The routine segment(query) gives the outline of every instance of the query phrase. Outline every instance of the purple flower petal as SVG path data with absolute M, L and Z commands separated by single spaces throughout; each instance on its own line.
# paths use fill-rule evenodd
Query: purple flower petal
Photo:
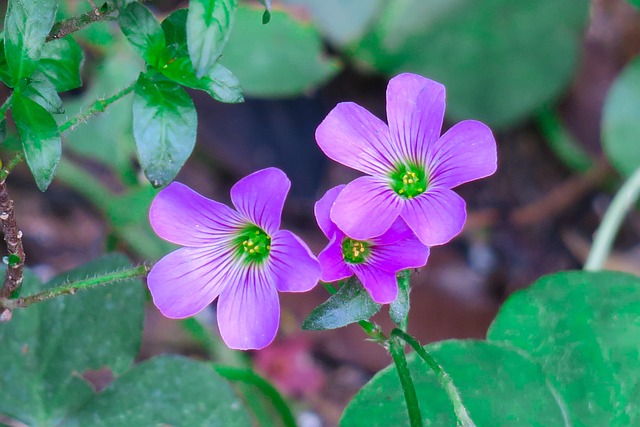
M 387 304 L 392 302 L 396 299 L 398 290 L 396 274 L 381 270 L 366 264 L 353 265 L 354 272 L 374 301 L 380 304 Z
M 260 227 L 269 234 L 273 234 L 279 229 L 282 211 L 287 193 L 290 187 L 290 182 L 286 175 L 279 168 L 268 168 L 252 173 L 239 181 L 231 188 L 231 200 L 238 211 L 252 222 Z
M 321 270 L 318 261 L 304 242 L 291 232 L 286 230 L 280 230 L 273 234 L 271 246 L 269 268 L 274 279 L 277 289 L 281 292 L 304 292 L 309 290 L 315 286 L 320 278 Z
M 263 348 L 270 344 L 274 339 L 279 325 L 280 311 L 278 296 L 270 274 L 263 268 L 253 266 L 253 267 L 243 269 L 237 280 L 227 285 L 222 292 L 218 300 L 217 311 L 218 326 L 223 340 L 230 348 L 242 350 L 257 349 Z
M 332 110 L 318 127 L 316 131 L 316 141 L 323 152 L 330 158 L 347 166 L 368 174 L 377 175 L 386 175 L 397 161 L 398 157 L 392 150 L 392 145 L 389 138 L 389 131 L 386 124 L 365 109 L 354 103 L 340 103 Z
M 346 278 L 354 274 L 353 272 L 344 261 L 342 250 L 342 240 L 344 236 L 343 232 L 334 236 L 326 247 L 318 256 L 322 271 L 321 280 L 325 282 L 332 282 Z
M 147 281 L 154 303 L 164 316 L 171 318 L 184 318 L 194 315 L 203 309 L 213 301 L 227 284 L 230 277 L 234 276 L 238 268 L 235 264 L 229 251 L 225 251 L 219 248 L 195 248 L 185 247 L 168 254 L 156 263 L 148 274 Z
M 373 177 L 365 176 L 356 179 L 347 185 L 339 194 L 335 201 L 330 214 L 331 220 L 345 233 L 353 239 L 364 240 L 379 236 L 389 229 L 402 210 L 402 199 L 396 195 L 385 180 Z
M 150 224 L 156 233 L 162 238 L 176 244 L 187 246 L 201 246 L 210 245 L 211 241 L 233 232 L 244 223 L 240 215 L 225 205 L 209 199 L 197 193 L 181 183 L 174 182 L 159 192 L 152 202 L 149 213 Z
M 345 185 L 339 185 L 327 191 L 321 199 L 316 202 L 314 209 L 316 220 L 320 228 L 326 237 L 330 239 L 339 230 L 335 224 L 330 220 L 330 211 L 336 198 Z
M 405 73 L 390 80 L 387 90 L 387 114 L 391 138 L 404 159 L 410 160 L 416 164 L 424 164 L 430 144 L 438 140 L 442 129 L 445 109 L 445 87 L 441 84 L 418 75 Z
M 402 218 L 398 217 L 393 223 L 389 229 L 383 234 L 377 237 L 370 239 L 373 244 L 380 245 L 386 245 L 394 243 L 398 241 L 403 240 L 409 239 L 415 236 L 414 232 L 410 229 Z
M 414 234 L 407 239 L 398 241 L 394 243 L 386 245 L 374 245 L 371 250 L 371 255 L 367 262 L 371 267 L 395 273 L 402 270 L 410 268 L 418 268 L 426 265 L 429 254 L 429 248 L 422 243 Z
M 491 175 L 496 171 L 497 165 L 496 142 L 490 129 L 481 122 L 469 120 L 458 123 L 446 132 L 431 148 L 427 162 L 429 173 L 429 185 L 453 188 L 461 184 Z
M 466 205 L 463 199 L 451 190 L 443 188 L 438 188 L 429 191 L 410 201 L 404 205 L 401 215 L 406 222 L 423 244 L 430 246 L 440 245 L 448 242 L 461 231 L 466 219 Z

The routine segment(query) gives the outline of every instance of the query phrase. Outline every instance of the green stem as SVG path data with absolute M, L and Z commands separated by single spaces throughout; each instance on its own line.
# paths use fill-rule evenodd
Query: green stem
M 8 176 L 17 165 L 24 160 L 24 152 L 19 150 L 14 156 L 0 171 L 0 182 L 5 181 Z
M 0 108 L 0 120 L 4 120 L 7 110 L 10 108 L 13 94 L 13 91 L 7 98 Z
M 89 278 L 64 284 L 60 286 L 35 294 L 21 298 L 11 299 L 0 299 L 0 306 L 10 310 L 27 307 L 33 304 L 64 295 L 73 294 L 80 290 L 84 290 L 93 287 L 132 278 L 145 276 L 150 270 L 150 266 L 142 264 L 136 267 Z
M 557 158 L 569 168 L 578 172 L 583 173 L 587 172 L 593 165 L 593 161 L 589 155 L 576 141 L 564 126 L 556 111 L 552 107 L 544 106 L 538 115 L 537 120 L 538 125 L 548 144 L 549 148 L 553 151 Z
M 611 250 L 615 238 L 623 220 L 640 195 L 640 167 L 634 171 L 634 172 L 618 191 L 606 212 L 599 227 L 595 234 L 595 238 L 589 254 L 584 266 L 584 270 L 593 271 L 601 270 Z
M 440 384 L 444 389 L 453 405 L 455 414 L 457 418 L 459 426 L 468 427 L 475 427 L 475 424 L 470 417 L 463 403 L 459 393 L 451 378 L 436 361 L 415 338 L 403 331 L 396 328 L 391 333 L 392 337 L 397 337 L 403 340 L 411 346 L 416 352 L 429 366 L 434 372 Z
M 279 392 L 271 384 L 255 373 L 250 369 L 245 369 L 219 365 L 213 365 L 213 369 L 221 376 L 231 381 L 240 381 L 254 386 L 260 390 L 269 400 L 280 415 L 282 419 L 282 424 L 286 427 L 296 427 L 296 421 L 289 407 Z
M 408 412 L 411 427 L 421 427 L 423 426 L 421 413 L 415 389 L 407 363 L 404 351 L 404 342 L 393 336 L 389 341 L 390 352 L 397 370 L 403 390 Z
M 85 121 L 95 114 L 100 112 L 104 112 L 108 106 L 133 91 L 135 85 L 135 81 L 128 86 L 120 91 L 109 97 L 97 100 L 86 110 L 59 126 L 59 132 L 62 133 L 75 126 L 80 123 Z

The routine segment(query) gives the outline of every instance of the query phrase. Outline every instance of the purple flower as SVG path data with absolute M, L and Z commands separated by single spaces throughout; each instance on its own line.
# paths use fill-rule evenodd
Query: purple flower
M 401 218 L 397 218 L 388 230 L 380 236 L 364 240 L 356 240 L 349 237 L 334 224 L 330 217 L 331 208 L 339 194 L 345 186 L 341 185 L 330 190 L 315 204 L 315 213 L 318 224 L 325 235 L 330 241 L 327 247 L 320 253 L 318 257 L 322 270 L 321 280 L 328 282 L 339 280 L 355 274 L 372 297 L 374 301 L 383 304 L 389 303 L 395 300 L 398 292 L 396 274 L 401 270 L 420 267 L 426 264 L 429 253 L 428 247 L 421 243 Z
M 152 227 L 161 238 L 185 246 L 165 256 L 153 267 L 148 276 L 148 284 L 154 303 L 165 316 L 172 318 L 184 318 L 196 314 L 218 297 L 217 318 L 221 336 L 229 347 L 237 349 L 259 349 L 265 347 L 274 339 L 279 324 L 280 310 L 277 292 L 304 292 L 316 285 L 320 275 L 319 263 L 306 245 L 290 231 L 280 230 L 280 219 L 285 199 L 290 187 L 290 181 L 280 169 L 269 168 L 254 173 L 240 180 L 231 188 L 231 199 L 236 210 L 200 195 L 184 185 L 174 182 L 160 192 L 152 203 L 149 216 Z
M 496 169 L 496 144 L 490 129 L 482 123 L 470 120 L 458 123 L 440 137 L 445 107 L 445 89 L 443 85 L 415 74 L 401 74 L 390 81 L 387 90 L 387 110 L 388 126 L 365 109 L 354 103 L 339 103 L 328 115 L 316 130 L 317 143 L 328 157 L 347 166 L 368 174 L 349 183 L 336 199 L 330 214 L 332 221 L 351 238 L 363 240 L 382 235 L 400 216 L 423 243 L 430 246 L 446 243 L 460 232 L 466 219 L 465 201 L 451 189 L 461 184 L 493 174 Z

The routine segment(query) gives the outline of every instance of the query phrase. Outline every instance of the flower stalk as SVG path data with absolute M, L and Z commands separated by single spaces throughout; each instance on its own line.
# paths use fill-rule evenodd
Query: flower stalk
M 422 417 L 415 389 L 407 363 L 404 351 L 404 342 L 400 340 L 397 336 L 392 336 L 389 340 L 389 349 L 398 373 L 403 391 L 406 403 L 411 427 L 423 427 Z
M 457 425 L 463 427 L 475 427 L 475 424 L 470 417 L 466 408 L 463 403 L 459 393 L 451 378 L 430 354 L 424 348 L 417 340 L 407 333 L 397 328 L 391 332 L 392 338 L 395 337 L 402 339 L 413 348 L 416 352 L 429 366 L 434 372 L 441 386 L 442 386 L 454 407 L 454 412 L 458 420 Z
M 606 212 L 598 229 L 595 234 L 595 238 L 589 254 L 584 266 L 584 270 L 591 271 L 597 271 L 602 269 L 607 258 L 610 252 L 615 238 L 622 222 L 630 209 L 634 206 L 640 195 L 640 169 L 639 167 L 618 191 Z
M 135 267 L 119 271 L 109 273 L 81 280 L 63 284 L 63 285 L 35 294 L 28 296 L 14 299 L 0 298 L 0 308 L 12 310 L 18 308 L 24 308 L 36 303 L 42 302 L 60 296 L 74 294 L 78 291 L 88 289 L 96 286 L 119 282 L 128 279 L 145 276 L 150 271 L 151 267 L 145 264 Z

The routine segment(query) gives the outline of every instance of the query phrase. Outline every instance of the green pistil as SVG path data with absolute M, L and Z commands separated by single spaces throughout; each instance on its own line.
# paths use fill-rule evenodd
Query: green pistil
M 423 168 L 413 164 L 399 164 L 396 168 L 390 175 L 392 189 L 400 196 L 406 199 L 411 199 L 425 192 L 428 184 L 425 170 Z
M 271 237 L 262 229 L 254 225 L 249 225 L 239 233 L 238 237 L 234 241 L 237 246 L 237 252 L 241 259 L 247 264 L 254 263 L 262 263 L 269 255 L 271 247 Z
M 342 251 L 345 262 L 353 264 L 360 264 L 365 262 L 370 254 L 370 245 L 368 242 L 364 241 L 353 240 L 353 239 L 347 237 L 342 240 Z

